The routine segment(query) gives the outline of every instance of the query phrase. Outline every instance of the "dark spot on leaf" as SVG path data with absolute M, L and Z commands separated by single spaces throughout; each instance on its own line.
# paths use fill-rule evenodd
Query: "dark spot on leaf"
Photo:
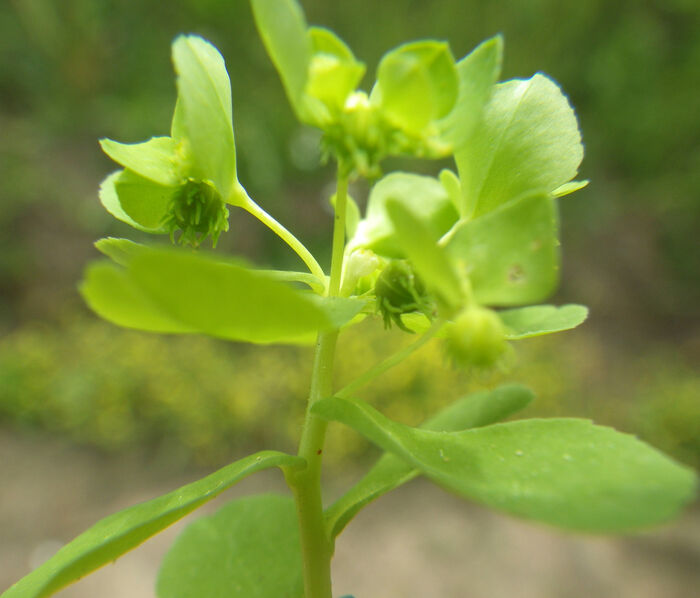
M 522 266 L 518 264 L 513 264 L 510 268 L 508 272 L 508 278 L 509 282 L 515 284 L 523 282 L 525 275 Z

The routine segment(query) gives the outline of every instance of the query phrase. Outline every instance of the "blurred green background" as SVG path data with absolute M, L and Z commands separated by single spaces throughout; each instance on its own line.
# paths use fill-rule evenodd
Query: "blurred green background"
M 221 464 L 251 447 L 292 449 L 298 432 L 308 380 L 310 349 L 249 348 L 201 338 L 167 338 L 121 330 L 99 321 L 83 307 L 75 289 L 85 262 L 97 256 L 91 242 L 105 235 L 138 237 L 103 211 L 97 199 L 98 183 L 115 167 L 98 149 L 97 138 L 139 141 L 167 131 L 176 92 L 169 55 L 171 39 L 180 32 L 196 32 L 211 40 L 223 53 L 231 75 L 240 178 L 253 197 L 327 260 L 330 214 L 326 206 L 333 170 L 318 165 L 314 133 L 297 125 L 256 32 L 246 0 L 201 0 L 121 2 L 113 0 L 14 0 L 0 3 L 0 372 L 0 427 L 63 436 L 103 451 L 142 451 L 181 463 Z M 700 255 L 697 230 L 700 226 L 700 6 L 695 0 L 562 1 L 397 0 L 338 2 L 303 0 L 309 23 L 332 27 L 368 65 L 367 87 L 381 54 L 403 41 L 429 36 L 449 40 L 458 59 L 486 37 L 503 31 L 506 43 L 503 78 L 526 77 L 541 69 L 560 83 L 578 112 L 586 150 L 581 176 L 592 180 L 588 188 L 562 201 L 563 280 L 555 301 L 589 304 L 592 316 L 580 331 L 519 343 L 511 372 L 476 376 L 450 369 L 437 346 L 381 379 L 365 395 L 395 418 L 412 423 L 469 389 L 512 379 L 532 384 L 540 398 L 528 414 L 586 416 L 637 434 L 689 464 L 700 468 Z M 249 218 L 233 212 L 230 232 L 219 245 L 224 251 L 242 254 L 260 265 L 299 266 L 283 245 Z M 345 336 L 339 382 L 406 340 L 401 334 L 384 335 L 379 322 L 369 322 Z M 331 459 L 357 463 L 368 450 L 354 435 L 340 431 L 331 439 Z

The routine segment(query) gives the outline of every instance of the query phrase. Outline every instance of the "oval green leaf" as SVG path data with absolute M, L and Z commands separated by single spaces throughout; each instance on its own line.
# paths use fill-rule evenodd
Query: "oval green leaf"
M 519 516 L 572 530 L 592 532 L 625 532 L 668 521 L 693 498 L 696 486 L 695 474 L 634 437 L 579 419 L 522 420 L 458 432 L 436 432 L 412 428 L 391 421 L 364 402 L 329 397 L 315 404 L 313 412 L 321 417 L 347 424 L 384 450 L 395 454 L 447 489 L 491 507 Z
M 342 327 L 364 308 L 363 300 L 320 297 L 314 293 L 297 290 L 261 272 L 255 271 L 229 261 L 225 262 L 209 256 L 170 249 L 144 248 L 130 256 L 125 269 L 110 263 L 98 263 L 89 267 L 80 290 L 90 307 L 105 319 L 125 327 L 160 332 L 195 332 L 230 340 L 258 343 L 312 343 L 318 331 Z
M 208 476 L 165 495 L 131 507 L 106 517 L 62 548 L 50 559 L 5 591 L 0 598 L 42 598 L 48 596 L 102 566 L 114 560 L 216 496 L 245 477 L 259 470 L 275 467 L 298 467 L 304 465 L 304 459 L 275 451 L 264 451 L 246 457 L 227 466 Z
M 588 315 L 588 310 L 585 306 L 574 304 L 562 305 L 564 306 L 540 305 L 501 311 L 497 313 L 506 327 L 506 340 L 516 340 L 573 329 L 583 323 Z
M 455 431 L 485 426 L 502 420 L 527 406 L 533 398 L 532 392 L 524 386 L 511 384 L 488 391 L 475 392 L 456 401 L 421 425 L 422 429 L 438 431 Z M 363 478 L 325 511 L 326 527 L 331 538 L 335 538 L 361 509 L 381 496 L 420 475 L 420 471 L 394 454 L 385 453 Z
M 583 148 L 575 114 L 566 97 L 556 83 L 545 75 L 537 74 L 526 80 L 512 80 L 496 85 L 493 94 L 484 109 L 481 119 L 465 144 L 454 154 L 465 195 L 465 205 L 461 213 L 466 216 L 484 214 L 524 193 L 535 190 L 551 192 L 574 177 L 583 157 Z
M 470 279 L 475 298 L 480 304 L 510 306 L 537 302 L 547 297 L 554 289 L 558 280 L 559 257 L 557 233 L 557 213 L 554 201 L 545 194 L 537 193 L 515 200 L 481 217 L 458 224 L 450 235 L 446 250 L 460 266 Z
M 127 213 L 121 203 L 116 187 L 116 183 L 121 180 L 122 175 L 127 171 L 119 170 L 107 176 L 100 186 L 99 193 L 99 199 L 105 209 L 113 216 L 119 220 L 128 224 L 134 228 L 145 232 L 154 233 L 166 233 L 165 229 L 160 226 L 153 228 L 143 225 L 138 222 Z M 156 203 L 163 205 L 164 199 L 162 194 L 155 194 Z M 149 183 L 146 188 L 153 187 L 163 189 L 162 187 L 153 183 Z
M 157 233 L 166 232 L 163 223 L 168 213 L 171 202 L 178 188 L 165 186 L 143 177 L 127 169 L 114 179 L 114 191 L 124 212 L 144 230 Z
M 377 69 L 377 83 L 372 92 L 371 100 L 379 105 L 390 120 L 399 127 L 416 135 L 421 135 L 429 124 L 447 115 L 453 108 L 458 94 L 459 84 L 454 59 L 447 43 L 431 40 L 423 40 L 402 45 L 386 54 L 382 59 Z
M 230 598 L 300 598 L 303 594 L 302 563 L 295 504 L 290 497 L 269 494 L 252 496 L 233 500 L 212 515 L 202 517 L 188 526 L 177 539 L 165 557 L 158 576 L 156 591 L 159 598 L 225 597 Z
M 103 319 L 123 327 L 158 333 L 197 333 L 195 328 L 168 315 L 136 284 L 127 271 L 108 262 L 104 261 L 90 264 L 86 269 L 83 280 L 78 288 L 88 306 Z M 122 252 L 120 259 L 127 258 Z

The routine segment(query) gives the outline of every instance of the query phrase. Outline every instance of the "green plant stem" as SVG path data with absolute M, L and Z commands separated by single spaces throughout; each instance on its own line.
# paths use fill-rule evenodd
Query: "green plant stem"
M 273 231 L 276 234 L 299 256 L 309 269 L 311 273 L 318 277 L 321 282 L 325 282 L 325 273 L 317 261 L 307 248 L 287 229 L 249 197 L 245 191 L 241 191 L 241 196 L 235 204 L 243 208 Z
M 335 352 L 339 330 L 320 333 L 317 340 L 309 397 L 303 431 L 300 441 L 298 455 L 306 460 L 306 469 L 288 475 L 287 480 L 294 496 L 299 520 L 305 594 L 305 598 L 332 598 L 330 568 L 333 546 L 325 526 L 321 487 L 321 476 L 322 456 L 327 423 L 309 412 L 315 402 L 333 394 L 333 369 Z M 347 191 L 347 178 L 339 174 L 336 197 L 330 280 L 328 288 L 328 296 L 339 296 L 345 240 L 345 218 Z
M 365 385 L 372 380 L 399 364 L 433 338 L 437 333 L 444 323 L 442 320 L 436 319 L 428 330 L 417 340 L 413 343 L 401 349 L 374 366 L 334 394 L 335 397 L 346 398 L 350 397 L 354 392 Z

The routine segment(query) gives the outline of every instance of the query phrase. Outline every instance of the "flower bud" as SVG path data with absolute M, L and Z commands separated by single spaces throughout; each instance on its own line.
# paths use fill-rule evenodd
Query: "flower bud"
M 477 306 L 471 306 L 464 309 L 447 329 L 446 344 L 447 353 L 457 364 L 467 366 L 488 367 L 494 365 L 507 349 L 504 327 L 498 315 L 492 310 Z
M 340 296 L 349 296 L 353 294 L 362 294 L 373 289 L 379 274 L 379 270 L 385 261 L 370 250 L 361 248 L 351 251 L 344 262 L 344 267 L 341 285 Z
M 172 241 L 177 230 L 182 231 L 178 241 L 182 245 L 189 244 L 197 248 L 209 235 L 212 239 L 212 245 L 216 246 L 220 233 L 229 229 L 228 221 L 229 211 L 217 190 L 210 182 L 188 179 L 186 183 L 175 193 L 170 203 L 168 213 L 165 219 L 165 225 L 168 229 Z

